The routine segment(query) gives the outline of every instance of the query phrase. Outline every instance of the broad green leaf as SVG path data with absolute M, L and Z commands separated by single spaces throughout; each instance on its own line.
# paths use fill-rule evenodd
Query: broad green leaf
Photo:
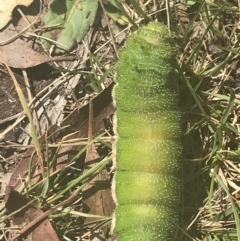
M 55 47 L 54 53 L 58 54 L 63 53 L 71 49 L 77 43 L 81 41 L 84 37 L 90 26 L 93 24 L 95 17 L 98 5 L 98 0 L 65 0 L 67 1 L 56 0 L 50 5 L 48 10 L 44 17 L 44 21 L 45 27 L 49 27 L 50 30 L 46 32 L 42 35 L 44 38 L 44 48 L 49 49 L 53 43 Z

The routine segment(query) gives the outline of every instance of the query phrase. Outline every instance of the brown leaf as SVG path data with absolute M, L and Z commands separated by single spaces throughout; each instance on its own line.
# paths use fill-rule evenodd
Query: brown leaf
M 88 118 L 89 106 L 88 104 L 79 109 L 75 109 L 63 122 L 60 126 L 64 126 L 71 125 L 57 136 L 55 134 L 56 142 L 61 142 L 62 137 L 74 132 L 78 131 L 76 134 L 71 136 L 71 138 L 86 138 L 88 135 Z M 112 88 L 112 84 L 92 100 L 94 108 L 93 115 L 94 124 L 93 127 L 93 135 L 96 136 L 100 134 L 103 130 L 103 119 L 114 113 L 115 109 L 112 104 L 111 94 Z M 29 148 L 24 155 L 23 159 L 19 163 L 12 175 L 8 185 L 13 186 L 15 190 L 22 184 L 21 179 L 25 178 L 27 174 L 30 160 L 32 154 L 35 150 L 35 148 Z M 69 154 L 71 150 L 75 150 L 79 151 L 84 146 L 70 146 L 60 148 L 57 161 L 57 165 L 56 170 L 64 167 L 69 159 Z M 40 173 L 38 169 L 33 175 L 31 182 L 33 184 L 40 180 Z M 48 133 L 52 133 L 56 132 L 57 126 L 52 126 L 48 131 Z M 33 157 L 32 165 L 37 165 L 38 160 L 36 156 Z M 43 136 L 39 138 L 40 143 L 44 143 L 45 138 L 44 134 Z
M 103 91 L 92 100 L 93 108 L 93 113 L 92 133 L 93 137 L 97 136 L 104 131 L 104 126 L 103 119 L 108 117 L 116 111 L 112 104 L 112 100 L 111 96 L 112 90 L 112 85 L 111 85 Z M 70 125 L 70 127 L 66 129 L 60 134 L 54 134 L 56 141 L 54 142 L 60 142 L 62 138 L 70 133 L 78 132 L 70 137 L 73 138 L 86 138 L 88 135 L 88 127 L 89 109 L 89 105 L 87 104 L 80 109 L 76 109 L 65 119 L 61 125 L 64 126 Z M 110 184 L 107 190 L 105 186 L 99 184 L 94 185 L 84 193 L 85 198 L 90 197 L 95 193 L 101 193 L 93 198 L 97 198 L 96 202 L 93 201 L 89 206 L 89 210 L 93 213 L 101 213 L 106 216 L 110 216 L 113 211 L 114 207 L 110 192 Z M 25 155 L 25 158 L 21 160 L 19 164 L 15 170 L 11 178 L 10 183 L 12 185 L 16 188 L 22 183 L 18 176 L 25 179 L 27 172 L 30 160 L 31 160 L 31 154 L 36 148 L 29 148 Z M 70 160 L 71 158 L 69 153 L 76 151 L 80 151 L 84 146 L 75 146 L 65 148 L 67 147 L 60 148 L 60 150 L 57 161 L 58 165 L 60 164 L 62 169 L 67 164 L 66 160 Z M 104 171 L 99 175 L 99 180 L 106 180 L 108 176 L 108 171 Z M 52 126 L 48 132 L 49 133 L 56 133 L 56 126 Z M 30 210 L 31 215 L 39 215 L 35 206 L 31 212 Z M 45 220 L 48 214 L 53 210 L 51 209 L 43 214 L 38 217 L 44 216 Z M 37 159 L 35 156 L 33 160 L 33 165 L 37 165 Z M 89 158 L 95 158 L 95 150 L 93 145 L 93 155 Z M 31 221 L 26 227 L 23 227 L 28 230 L 31 225 Z M 37 178 L 39 178 L 35 172 L 36 179 L 30 180 L 36 182 Z M 44 136 L 40 138 L 40 142 L 44 141 Z M 73 199 L 71 196 L 68 201 L 70 203 Z M 39 238 L 44 236 L 38 233 Z M 54 240 L 45 237 L 45 240 Z M 33 221 L 39 220 L 31 218 Z M 42 230 L 40 231 L 43 233 L 46 231 Z
M 60 241 L 58 237 L 49 220 L 45 218 L 38 222 L 35 222 L 36 218 L 44 214 L 45 213 L 32 203 L 26 198 L 12 188 L 12 187 L 8 186 L 8 190 L 6 192 L 5 199 L 4 197 L 6 209 L 11 213 L 16 211 L 20 209 L 13 217 L 13 221 L 15 225 L 18 225 L 23 227 L 21 231 L 17 231 L 23 235 L 28 236 L 32 233 L 31 239 L 35 241 L 44 241 L 48 240 L 55 241 Z M 26 230 L 25 226 L 31 223 L 33 224 L 31 228 Z M 15 240 L 15 238 L 12 238 L 11 241 Z
M 106 216 L 110 216 L 114 208 L 114 203 L 111 194 L 110 186 L 110 182 L 111 181 L 107 180 L 108 176 L 108 171 L 105 169 L 100 173 L 89 183 L 83 188 L 83 198 L 84 204 L 83 213 L 90 213 L 95 215 Z M 93 167 L 99 158 L 100 157 L 98 153 L 94 144 L 93 144 L 88 147 L 86 154 L 85 165 L 84 170 L 86 171 Z M 92 132 L 94 123 L 93 114 L 93 106 L 90 101 L 89 108 L 88 134 L 88 141 L 91 142 L 93 138 L 92 137 Z M 93 221 L 93 218 L 86 218 L 86 222 L 89 221 Z M 106 226 L 103 231 L 106 233 L 108 228 Z
M 240 74 L 240 68 L 237 68 L 236 73 L 236 74 Z
M 187 12 L 187 7 L 184 5 L 180 3 L 181 4 L 176 4 L 175 7 L 175 11 L 177 18 L 178 16 L 179 21 L 181 21 L 183 23 L 188 23 L 190 22 L 189 15 Z
M 34 1 L 32 0 L 1 0 L 0 9 L 0 17 L 1 15 L 0 22 L 0 29 L 1 29 L 11 20 L 12 16 L 12 12 L 15 7 L 19 5 L 28 6 Z
M 21 186 L 22 182 L 26 177 L 28 173 L 29 165 L 33 152 L 35 152 L 35 148 L 29 148 L 24 155 L 20 162 L 19 162 L 12 175 L 8 185 L 13 187 L 16 190 Z M 36 170 L 32 177 L 31 184 L 33 185 L 39 181 L 41 177 L 41 174 L 40 169 L 36 168 Z M 32 167 L 36 166 L 37 164 L 37 160 L 38 160 L 36 155 L 34 155 L 33 158 L 32 163 Z
M 4 63 L 11 67 L 17 68 L 21 68 L 25 69 L 27 68 L 36 66 L 40 64 L 53 61 L 71 60 L 74 58 L 70 56 L 61 56 L 51 57 L 44 55 L 41 54 L 35 51 L 24 41 L 19 38 L 17 38 L 17 39 L 5 45 L 0 46 L 0 62 Z M 1 41 L 4 40 L 10 39 L 14 35 L 18 33 L 13 29 L 12 25 L 11 25 L 2 32 L 0 32 L 0 37 Z

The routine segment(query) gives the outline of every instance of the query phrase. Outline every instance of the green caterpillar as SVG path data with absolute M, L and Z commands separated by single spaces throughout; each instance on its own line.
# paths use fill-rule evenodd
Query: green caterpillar
M 178 109 L 178 87 L 175 76 L 176 62 L 176 49 L 172 39 L 169 35 L 166 26 L 152 22 L 147 26 L 143 27 L 129 37 L 125 46 L 120 52 L 120 59 L 116 68 L 117 76 L 113 96 L 117 111 L 115 118 L 115 132 L 118 139 L 114 146 L 114 151 L 116 170 L 113 182 L 113 197 L 117 205 L 114 213 L 112 229 L 116 236 L 118 241 L 173 241 L 178 223 L 178 209 L 180 202 L 180 194 L 181 180 L 180 176 L 182 147 L 180 141 L 180 113 Z

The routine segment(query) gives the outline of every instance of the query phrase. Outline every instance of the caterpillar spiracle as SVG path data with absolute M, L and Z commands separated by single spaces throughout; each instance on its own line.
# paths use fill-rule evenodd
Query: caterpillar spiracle
M 115 117 L 115 132 L 117 139 L 114 145 L 114 152 L 116 169 L 112 186 L 113 197 L 116 205 L 113 217 L 112 230 L 118 241 L 173 241 L 178 223 L 178 209 L 180 202 L 181 174 L 180 176 L 182 148 L 180 140 L 180 121 L 181 117 L 178 107 L 178 86 L 175 74 L 176 64 L 176 48 L 165 26 L 158 23 L 152 22 L 148 25 L 141 28 L 127 39 L 126 45 L 120 52 L 120 58 L 116 68 L 116 83 L 113 93 L 114 102 L 117 109 Z

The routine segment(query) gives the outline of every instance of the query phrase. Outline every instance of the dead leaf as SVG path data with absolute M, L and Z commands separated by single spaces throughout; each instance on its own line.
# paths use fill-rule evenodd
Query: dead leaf
M 238 70 L 235 72 L 238 74 L 239 74 L 238 69 L 237 69 L 239 60 L 235 60 L 231 62 L 233 63 L 230 64 L 231 69 L 234 70 Z
M 86 138 L 88 134 L 89 105 L 87 104 L 80 109 L 76 109 L 63 121 L 61 125 L 64 126 L 71 125 L 59 134 L 59 132 L 56 136 L 56 126 L 51 127 L 48 133 L 55 133 L 55 141 L 56 143 L 61 141 L 63 137 L 70 133 L 77 133 L 70 137 L 75 138 Z M 111 95 L 112 91 L 112 84 L 103 91 L 92 100 L 93 104 L 93 121 L 92 130 L 93 136 L 97 136 L 103 132 L 105 128 L 103 121 L 103 119 L 108 117 L 115 112 L 115 108 L 113 107 Z M 100 199 L 97 203 L 91 202 L 90 209 L 91 213 L 95 210 L 99 212 L 99 210 L 107 216 L 109 216 L 113 212 L 114 206 L 110 192 L 110 186 L 108 187 L 109 189 L 105 190 L 106 188 L 101 185 L 96 184 L 91 188 L 87 190 L 84 194 L 86 198 L 91 196 L 95 193 L 102 189 L 105 189 L 101 192 L 104 194 L 99 197 Z M 30 148 L 27 152 L 24 159 L 21 160 L 18 166 L 15 170 L 11 178 L 10 183 L 11 185 L 14 184 L 14 188 L 16 188 L 22 183 L 18 176 L 21 176 L 21 178 L 25 178 L 27 173 L 28 168 L 31 158 L 31 154 L 36 148 Z M 63 161 L 72 159 L 69 153 L 75 152 L 75 150 L 79 152 L 84 146 L 80 146 L 66 147 L 61 148 L 57 161 L 57 163 L 61 162 L 61 167 L 64 168 Z M 49 214 L 55 210 L 61 205 L 57 204 L 55 208 L 56 209 L 52 208 L 41 215 L 25 226 L 22 230 L 23 231 L 29 230 L 32 226 L 33 222 L 45 220 Z M 101 174 L 99 180 L 106 180 L 108 176 L 107 170 Z M 74 197 L 69 196 L 67 202 L 71 203 Z M 36 156 L 32 163 L 36 165 L 37 160 Z M 32 215 L 36 215 L 36 211 L 34 208 Z M 45 240 L 54 240 L 45 237 Z M 68 153 L 64 153 L 63 149 L 64 150 Z M 43 219 L 39 220 L 40 216 Z M 19 235 L 16 233 L 15 237 Z M 37 172 L 33 175 L 36 176 Z M 42 237 L 42 234 L 38 235 Z M 95 154 L 93 154 L 94 159 Z M 46 232 L 42 230 L 41 232 Z M 67 204 L 60 204 L 65 205 Z M 41 137 L 40 140 L 41 143 Z
M 105 216 L 109 216 L 113 213 L 114 205 L 110 192 L 110 182 L 108 187 L 102 185 L 101 180 L 107 180 L 108 176 L 108 172 L 105 169 L 99 176 L 95 183 L 87 189 L 84 193 L 85 200 L 90 197 L 91 202 L 89 201 L 85 207 L 88 207 L 87 211 L 92 213 L 101 214 Z M 115 112 L 115 108 L 113 107 L 111 95 L 112 91 L 112 84 L 103 91 L 92 100 L 93 107 L 92 118 L 92 136 L 97 136 L 103 132 L 105 127 L 104 126 L 103 119 L 108 117 Z M 63 136 L 78 131 L 72 138 L 86 138 L 88 134 L 89 104 L 87 104 L 80 109 L 76 109 L 63 121 L 62 126 L 70 125 L 70 127 L 62 132 L 59 136 L 55 137 L 56 142 L 60 142 Z M 27 152 L 24 159 L 21 160 L 18 166 L 15 170 L 11 178 L 10 183 L 12 185 L 16 188 L 22 183 L 18 176 L 25 179 L 27 172 L 29 163 L 31 159 L 31 153 L 36 149 L 30 148 Z M 57 163 L 61 165 L 63 169 L 65 160 L 70 160 L 71 158 L 69 153 L 73 152 L 75 150 L 79 151 L 85 146 L 74 146 L 66 148 L 66 147 L 61 148 L 58 156 Z M 97 153 L 94 144 L 91 149 L 91 153 L 88 157 L 92 162 L 95 157 L 99 157 Z M 53 133 L 57 130 L 53 126 L 47 133 Z M 32 164 L 36 165 L 37 160 L 35 156 Z M 52 239 L 46 238 L 42 241 L 49 240 L 54 240 Z M 37 177 L 37 172 L 33 175 Z M 25 227 L 29 228 L 30 224 Z M 37 178 L 33 180 L 36 182 Z M 66 161 L 65 165 L 67 165 Z M 41 137 L 40 140 L 41 143 Z
M 240 68 L 237 68 L 236 73 L 236 74 L 240 74 Z
M 89 105 L 87 104 L 80 109 L 76 109 L 63 121 L 61 125 L 64 126 L 71 125 L 57 136 L 56 137 L 56 142 L 60 142 L 62 138 L 70 133 L 74 133 L 78 131 L 72 138 L 86 138 L 88 134 L 88 119 Z M 103 91 L 92 100 L 94 108 L 93 116 L 94 120 L 93 131 L 93 135 L 96 136 L 103 132 L 103 119 L 114 113 L 115 109 L 112 104 L 111 94 L 112 88 L 112 84 Z M 32 153 L 35 151 L 35 148 L 29 148 L 26 152 L 23 158 L 19 163 L 12 175 L 8 185 L 13 186 L 15 190 L 22 184 L 21 179 L 24 179 L 26 177 Z M 69 154 L 71 150 L 75 150 L 79 151 L 84 146 L 70 146 L 60 148 L 57 161 L 58 165 L 55 170 L 57 170 L 67 165 L 66 161 L 70 159 Z M 31 182 L 33 184 L 39 181 L 40 175 L 38 168 L 33 175 Z M 52 133 L 56 132 L 56 128 L 60 128 L 55 125 L 51 127 L 48 131 L 48 133 Z M 37 158 L 35 155 L 33 158 L 32 165 L 37 165 Z M 39 142 L 41 143 L 45 140 L 45 136 L 39 137 Z
M 48 219 L 44 218 L 38 222 L 35 222 L 36 218 L 44 214 L 45 213 L 18 192 L 12 189 L 14 188 L 8 186 L 8 191 L 7 191 L 4 199 L 6 208 L 10 214 L 20 209 L 20 211 L 16 213 L 13 217 L 13 221 L 15 225 L 22 226 L 22 230 L 20 231 L 21 235 L 31 236 L 31 240 L 38 241 L 44 241 L 48 240 L 55 241 L 60 241 L 56 233 Z M 25 226 L 30 224 L 30 223 L 34 224 L 30 229 L 24 230 Z M 15 240 L 15 238 L 10 238 L 11 241 Z
M 83 189 L 83 198 L 84 204 L 83 213 L 90 213 L 95 215 L 106 216 L 110 216 L 112 212 L 114 207 L 114 203 L 111 194 L 111 187 L 110 182 L 111 181 L 107 180 L 108 176 L 108 171 L 104 168 L 97 176 L 92 179 L 90 183 L 87 184 Z M 84 171 L 86 171 L 93 167 L 99 159 L 100 157 L 98 153 L 94 144 L 93 144 L 88 147 L 86 154 Z M 91 142 L 93 139 L 93 131 L 94 121 L 93 114 L 94 108 L 91 101 L 89 104 L 89 110 L 88 133 L 88 142 Z M 95 220 L 92 218 L 86 218 L 86 222 Z M 103 230 L 106 235 L 107 232 L 107 226 Z
M 178 16 L 179 21 L 181 21 L 183 23 L 188 23 L 190 22 L 189 15 L 187 12 L 187 7 L 184 5 L 180 3 L 181 4 L 176 4 L 175 7 L 175 11 L 177 18 Z
M 15 7 L 19 5 L 28 6 L 34 1 L 32 0 L 1 0 L 0 9 L 0 17 L 1 15 L 0 22 L 0 29 L 4 28 L 12 18 L 12 12 Z
M 4 63 L 11 67 L 18 68 L 26 69 L 27 68 L 36 66 L 43 63 L 54 61 L 72 60 L 75 59 L 71 56 L 61 56 L 51 57 L 44 55 L 41 54 L 35 51 L 24 41 L 18 38 L 14 41 L 6 45 L 0 46 L 0 62 Z M 11 24 L 8 28 L 7 28 L 2 32 L 0 32 L 0 39 L 3 40 L 9 39 L 16 34 L 17 34 L 13 28 Z
M 24 156 L 21 160 L 18 165 L 15 169 L 12 175 L 8 184 L 8 185 L 13 187 L 16 190 L 21 186 L 22 182 L 25 178 L 28 173 L 29 166 L 29 162 L 33 153 L 35 152 L 35 148 L 29 148 L 24 155 Z M 32 177 L 31 182 L 32 186 L 33 185 L 39 181 L 41 177 L 41 173 L 39 169 L 37 167 L 36 170 Z M 32 167 L 33 167 L 37 165 L 37 159 L 36 155 L 33 156 Z

